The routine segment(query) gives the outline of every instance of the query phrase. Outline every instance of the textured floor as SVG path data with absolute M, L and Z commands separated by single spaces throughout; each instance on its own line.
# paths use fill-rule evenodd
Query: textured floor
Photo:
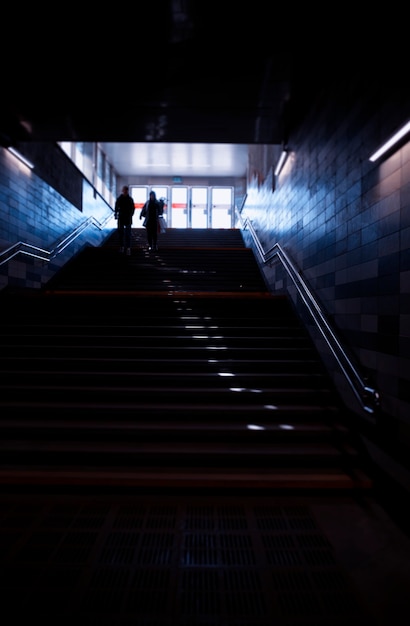
M 234 626 L 359 626 L 408 624 L 410 577 L 410 542 L 379 508 L 367 500 L 358 503 L 349 497 L 325 498 L 206 496 L 168 496 L 151 494 L 130 496 L 52 496 L 0 495 L 1 559 L 1 603 L 6 625 L 16 623 L 159 626 L 179 625 Z

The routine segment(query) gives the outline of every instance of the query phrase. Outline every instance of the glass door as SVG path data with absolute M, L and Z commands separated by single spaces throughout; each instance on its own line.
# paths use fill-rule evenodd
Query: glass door
M 215 187 L 197 186 L 189 187 L 180 185 L 171 187 L 164 185 L 130 185 L 130 195 L 133 196 L 136 213 L 140 211 L 148 198 L 150 189 L 156 192 L 157 199 L 164 198 L 165 202 L 164 212 L 167 222 L 167 226 L 171 228 L 233 228 L 233 212 L 234 198 L 233 187 Z
M 208 228 L 208 187 L 191 187 L 191 228 Z
M 211 228 L 233 228 L 233 187 L 213 187 L 211 190 Z
M 133 186 L 129 185 L 129 195 L 133 198 L 134 202 L 135 210 L 135 215 L 139 218 L 139 213 L 148 198 L 148 186 Z
M 171 211 L 168 207 L 168 227 L 177 228 L 188 228 L 188 187 L 171 187 Z

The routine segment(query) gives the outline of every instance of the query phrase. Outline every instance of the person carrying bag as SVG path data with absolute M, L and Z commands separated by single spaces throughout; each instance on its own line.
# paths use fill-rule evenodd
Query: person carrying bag
M 149 198 L 145 203 L 140 213 L 139 219 L 144 218 L 143 226 L 145 226 L 147 234 L 148 249 L 151 251 L 158 251 L 157 242 L 159 227 L 159 218 L 161 211 L 160 203 L 157 199 L 154 191 L 150 191 Z

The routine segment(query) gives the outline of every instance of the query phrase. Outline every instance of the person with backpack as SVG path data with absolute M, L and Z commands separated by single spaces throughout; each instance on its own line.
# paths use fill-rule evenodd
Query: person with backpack
M 152 190 L 149 194 L 149 198 L 145 203 L 140 213 L 140 219 L 145 218 L 143 224 L 146 228 L 148 247 L 149 251 L 157 251 L 158 249 L 157 245 L 158 233 L 158 220 L 161 210 L 160 204 L 156 197 L 156 193 Z

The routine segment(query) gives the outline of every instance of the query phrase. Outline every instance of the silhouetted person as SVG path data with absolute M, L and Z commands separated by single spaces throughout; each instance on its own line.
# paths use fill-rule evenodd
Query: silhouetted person
M 145 218 L 143 224 L 146 228 L 148 245 L 149 250 L 155 251 L 157 250 L 158 226 L 158 218 L 161 212 L 160 202 L 156 199 L 156 195 L 154 191 L 150 191 L 149 198 L 144 205 L 140 213 L 140 219 Z
M 129 190 L 128 186 L 123 186 L 121 195 L 117 199 L 115 203 L 114 215 L 118 222 L 118 228 L 120 243 L 120 251 L 123 252 L 126 250 L 126 254 L 130 256 L 131 250 L 131 234 L 132 220 L 135 209 L 133 198 L 129 194 Z

